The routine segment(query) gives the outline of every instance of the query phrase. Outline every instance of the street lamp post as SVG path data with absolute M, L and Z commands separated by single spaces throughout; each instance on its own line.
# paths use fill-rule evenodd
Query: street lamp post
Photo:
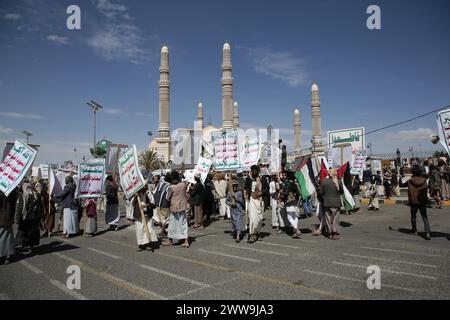
M 23 131 L 22 133 L 26 136 L 26 142 L 28 145 L 29 141 L 29 137 L 33 135 L 32 133 L 31 135 L 31 133 L 27 131 Z
M 414 148 L 412 147 L 410 147 L 409 150 L 410 151 L 412 155 L 412 160 L 414 157 Z
M 94 131 L 93 136 L 94 134 L 94 140 L 93 151 L 95 154 L 96 144 L 96 112 L 101 109 L 103 108 L 103 107 L 94 101 L 90 100 L 92 101 L 86 103 L 92 108 L 93 112 L 94 120 L 93 127 Z
M 367 146 L 367 147 L 370 151 L 370 157 L 372 157 L 372 144 L 370 141 Z

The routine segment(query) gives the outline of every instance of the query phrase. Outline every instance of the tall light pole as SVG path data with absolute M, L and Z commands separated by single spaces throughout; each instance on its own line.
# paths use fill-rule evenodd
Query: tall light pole
M 367 146 L 367 147 L 370 151 L 370 157 L 372 157 L 372 144 L 370 141 Z
M 93 151 L 95 154 L 96 144 L 96 112 L 101 109 L 103 108 L 103 107 L 94 101 L 90 100 L 92 101 L 86 103 L 92 108 L 94 117 L 94 122 L 93 126 L 94 132 L 94 140 Z
M 32 133 L 31 135 L 31 133 L 27 131 L 23 131 L 22 134 L 26 135 L 26 142 L 28 145 L 29 141 L 29 137 L 33 135 Z
M 412 155 L 412 160 L 414 157 L 414 148 L 412 147 L 410 147 L 409 150 L 410 151 Z

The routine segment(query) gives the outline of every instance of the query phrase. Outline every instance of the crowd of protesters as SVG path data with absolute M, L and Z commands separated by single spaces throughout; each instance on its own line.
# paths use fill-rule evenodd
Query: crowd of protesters
M 161 245 L 168 246 L 177 244 L 186 248 L 190 247 L 189 229 L 203 230 L 216 220 L 228 220 L 234 241 L 241 242 L 246 236 L 248 244 L 260 240 L 265 211 L 270 209 L 272 228 L 278 233 L 285 232 L 296 240 L 302 237 L 299 227 L 299 219 L 302 210 L 306 218 L 316 215 L 319 220 L 318 228 L 311 233 L 315 236 L 324 235 L 333 240 L 340 239 L 340 213 L 361 213 L 361 194 L 368 198 L 368 210 L 380 210 L 378 199 L 382 195 L 387 198 L 400 194 L 399 187 L 407 187 L 411 214 L 412 233 L 417 233 L 416 214 L 420 211 L 425 227 L 426 239 L 430 239 L 431 235 L 427 212 L 433 198 L 436 208 L 441 208 L 443 200 L 448 200 L 450 196 L 449 180 L 449 168 L 444 160 L 436 162 L 413 163 L 412 177 L 406 182 L 402 172 L 399 176 L 395 169 L 389 169 L 385 166 L 382 171 L 372 172 L 369 164 L 359 180 L 359 176 L 353 176 L 347 188 L 354 200 L 354 206 L 349 210 L 344 207 L 344 180 L 331 168 L 324 177 L 316 177 L 315 192 L 306 197 L 302 197 L 302 191 L 293 171 L 284 171 L 280 173 L 261 174 L 261 166 L 253 165 L 248 173 L 210 172 L 203 182 L 200 175 L 195 176 L 195 183 L 187 182 L 182 172 L 173 171 L 164 175 L 151 176 L 148 184 L 130 199 L 125 199 L 126 218 L 134 223 L 138 251 L 153 250 Z M 72 176 L 66 176 L 64 190 L 57 194 L 48 194 L 47 180 L 26 179 L 7 197 L 0 191 L 0 256 L 9 264 L 15 251 L 32 252 L 39 244 L 41 238 L 58 234 L 62 224 L 62 235 L 69 237 L 77 235 L 83 230 L 85 236 L 92 237 L 97 233 L 97 211 L 105 212 L 105 222 L 108 231 L 119 231 L 120 216 L 119 199 L 120 185 L 111 175 L 106 178 L 105 195 L 99 199 L 86 199 L 82 201 L 75 196 L 76 186 Z M 18 228 L 14 234 L 13 227 L 15 222 Z

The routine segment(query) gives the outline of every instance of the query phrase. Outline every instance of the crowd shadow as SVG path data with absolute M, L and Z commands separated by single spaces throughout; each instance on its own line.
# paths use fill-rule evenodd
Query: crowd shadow
M 340 226 L 346 228 L 350 227 L 354 224 L 350 223 L 344 221 L 340 221 Z
M 63 241 L 52 241 L 51 243 L 40 245 L 34 248 L 33 251 L 28 253 L 17 250 L 13 260 L 16 262 L 36 256 L 39 256 L 58 252 L 62 252 L 70 250 L 79 249 L 79 247 L 74 245 L 68 244 Z
M 450 234 L 441 232 L 433 232 L 433 230 L 430 234 L 431 238 L 438 238 L 442 237 L 448 239 L 446 240 L 450 241 Z M 413 235 L 413 233 L 411 229 L 403 228 L 393 229 L 395 228 L 389 227 L 389 230 L 394 231 L 400 232 L 400 233 Z M 421 237 L 425 239 L 426 235 L 426 233 L 424 232 L 418 232 L 418 235 Z

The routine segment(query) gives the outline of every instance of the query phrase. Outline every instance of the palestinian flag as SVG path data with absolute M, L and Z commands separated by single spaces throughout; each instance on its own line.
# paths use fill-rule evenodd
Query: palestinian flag
M 327 178 L 329 174 L 326 166 L 325 165 L 324 160 L 322 160 L 321 163 L 320 180 L 321 183 L 325 178 Z
M 355 205 L 355 203 L 353 197 L 349 191 L 350 188 L 351 190 L 351 185 L 352 179 L 351 181 L 350 167 L 349 162 L 347 162 L 343 165 L 338 169 L 337 168 L 337 173 L 338 177 L 342 179 L 343 183 L 344 190 L 344 194 L 342 196 L 343 204 L 345 208 L 346 211 L 352 211 Z
M 313 171 L 311 158 L 307 158 L 303 162 L 299 164 L 298 169 L 295 173 L 296 179 L 300 187 L 302 199 L 305 200 L 316 191 L 315 182 L 314 172 Z

